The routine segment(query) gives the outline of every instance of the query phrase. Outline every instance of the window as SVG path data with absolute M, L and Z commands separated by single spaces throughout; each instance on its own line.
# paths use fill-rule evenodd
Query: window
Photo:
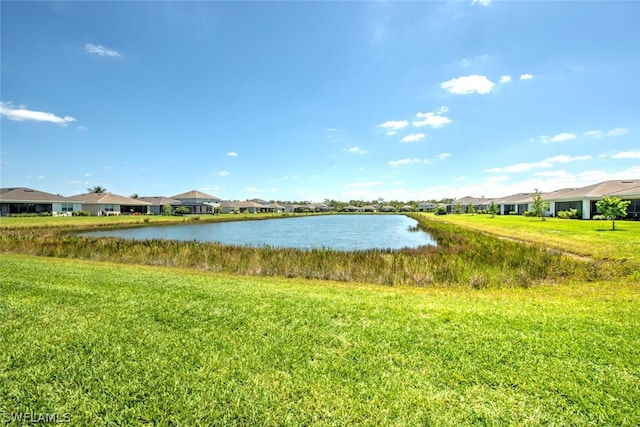
M 61 211 L 64 212 L 73 212 L 73 204 L 71 203 L 62 203 L 61 206 Z

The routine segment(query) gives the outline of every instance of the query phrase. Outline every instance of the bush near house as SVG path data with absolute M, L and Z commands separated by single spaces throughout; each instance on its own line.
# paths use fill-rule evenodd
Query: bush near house
M 82 211 L 76 211 L 72 212 L 72 216 L 90 216 L 90 212 L 85 210 L 80 210 Z
M 564 211 L 560 211 L 556 214 L 558 218 L 567 219 L 580 219 L 582 216 L 581 212 L 580 212 L 576 209 L 571 209 Z
M 442 206 L 439 206 L 434 209 L 434 214 L 437 215 L 446 215 L 447 213 L 446 208 Z
M 190 211 L 187 207 L 183 206 L 179 206 L 174 211 L 176 215 L 180 215 L 189 214 L 190 212 Z

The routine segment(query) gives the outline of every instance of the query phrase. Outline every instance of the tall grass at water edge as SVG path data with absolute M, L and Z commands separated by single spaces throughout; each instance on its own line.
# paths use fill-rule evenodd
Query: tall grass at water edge
M 285 248 L 233 246 L 212 243 L 182 242 L 154 239 L 137 241 L 115 238 L 93 238 L 64 233 L 4 233 L 1 238 L 0 251 L 51 257 L 88 259 L 121 263 L 180 267 L 247 275 L 295 277 L 389 285 L 461 285 L 476 288 L 499 287 L 527 287 L 544 282 L 555 282 L 567 279 L 593 280 L 606 279 L 626 273 L 620 265 L 603 261 L 577 259 L 558 252 L 553 252 L 540 245 L 525 244 L 502 239 L 479 232 L 439 222 L 430 221 L 419 215 L 414 215 L 419 227 L 431 234 L 438 243 L 438 247 L 426 246 L 415 249 L 391 250 L 370 250 L 343 252 L 326 248 L 306 250 Z

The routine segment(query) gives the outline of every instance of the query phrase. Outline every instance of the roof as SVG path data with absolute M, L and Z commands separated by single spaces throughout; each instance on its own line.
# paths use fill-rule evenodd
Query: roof
M 192 190 L 187 192 L 172 196 L 171 198 L 176 199 L 209 199 L 220 200 L 220 198 L 196 190 Z
M 482 197 L 477 197 L 465 196 L 465 197 L 455 200 L 456 203 L 458 203 L 466 205 L 470 203 L 472 203 L 475 205 L 481 205 L 488 204 L 490 203 L 492 199 L 490 199 Z
M 617 197 L 640 196 L 640 179 L 635 180 L 611 180 L 602 182 L 588 186 L 579 188 L 571 188 L 563 189 L 543 195 L 546 199 L 553 200 L 588 199 L 596 199 L 605 196 Z
M 114 194 L 109 192 L 103 193 L 87 193 L 75 196 L 73 197 L 85 204 L 108 204 L 131 205 L 150 205 L 150 203 L 141 199 L 135 199 L 127 197 Z
M 531 203 L 533 200 L 533 193 L 520 193 L 516 194 L 497 199 L 495 200 L 497 204 L 518 204 Z
M 14 188 L 0 188 L 0 201 L 5 202 L 48 202 L 46 203 L 59 202 L 68 203 L 79 202 L 79 200 L 32 189 L 23 187 L 18 187 Z
M 142 200 L 148 202 L 152 205 L 156 205 L 160 206 L 167 205 L 178 205 L 182 202 L 179 200 L 162 196 L 148 196 L 146 197 L 140 197 L 135 200 Z

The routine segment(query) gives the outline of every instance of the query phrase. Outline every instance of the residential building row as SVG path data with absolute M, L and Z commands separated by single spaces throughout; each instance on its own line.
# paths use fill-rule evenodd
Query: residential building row
M 332 208 L 323 203 L 300 204 L 280 204 L 258 199 L 242 201 L 223 201 L 218 197 L 194 190 L 168 197 L 160 196 L 131 198 L 107 192 L 101 193 L 89 193 L 67 197 L 24 187 L 0 188 L 0 215 L 33 214 L 71 215 L 79 211 L 87 211 L 92 215 L 163 214 L 167 208 L 173 213 L 179 208 L 191 214 L 236 213 L 282 213 L 305 212 L 329 212 Z M 556 216 L 557 212 L 576 209 L 584 220 L 597 215 L 596 202 L 606 195 L 632 201 L 627 209 L 629 219 L 640 219 L 640 179 L 635 180 L 610 180 L 579 188 L 565 188 L 542 194 L 542 198 L 549 203 L 548 216 Z M 500 207 L 500 214 L 506 215 L 511 213 L 520 214 L 532 210 L 534 193 L 520 193 L 500 198 L 468 197 L 458 199 L 444 206 L 450 214 L 454 211 L 458 203 L 464 213 L 472 204 L 476 210 L 486 210 L 493 201 Z M 346 206 L 341 210 L 347 212 L 373 212 L 414 211 L 410 204 L 397 209 L 392 206 L 373 205 L 364 207 Z M 418 211 L 433 211 L 438 205 L 433 203 L 425 202 L 418 205 Z
M 605 196 L 616 197 L 631 202 L 627 208 L 627 219 L 640 219 L 640 180 L 610 180 L 579 188 L 565 188 L 541 194 L 543 200 L 549 203 L 549 208 L 545 215 L 556 216 L 558 212 L 575 209 L 582 219 L 590 219 L 598 214 L 596 204 L 600 200 Z M 533 210 L 533 201 L 534 193 L 520 193 L 500 198 L 472 197 L 464 197 L 444 205 L 448 213 L 453 213 L 458 203 L 463 212 L 467 212 L 471 204 L 475 210 L 487 210 L 493 201 L 499 206 L 501 216 L 512 213 L 520 215 Z M 433 211 L 438 205 L 431 203 L 422 203 L 418 206 L 420 211 Z

